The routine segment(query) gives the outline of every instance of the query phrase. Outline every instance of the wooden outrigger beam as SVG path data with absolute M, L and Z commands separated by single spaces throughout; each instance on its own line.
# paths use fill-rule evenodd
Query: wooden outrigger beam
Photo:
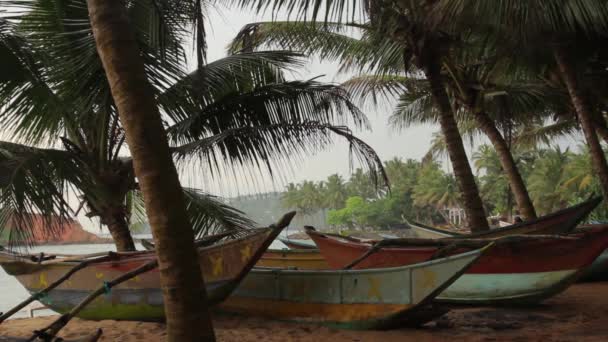
M 158 260 L 154 260 L 144 264 L 136 269 L 123 274 L 120 276 L 108 282 L 105 282 L 70 311 L 62 315 L 49 325 L 41 330 L 36 330 L 27 342 L 35 341 L 38 338 L 46 342 L 51 342 L 60 330 L 74 317 L 91 302 L 97 297 L 111 290 L 111 288 L 119 284 L 158 267 Z
M 32 295 L 5 313 L 0 316 L 0 324 L 32 302 L 37 300 L 45 296 L 49 292 L 71 277 L 74 274 L 80 270 L 94 263 L 99 262 L 107 261 L 112 259 L 115 257 L 110 253 L 106 253 L 105 256 L 95 258 L 82 261 L 67 272 L 61 277 L 44 289 Z
M 35 293 L 5 313 L 0 313 L 0 324 L 32 302 L 40 299 L 46 295 L 52 290 L 70 278 L 74 274 L 80 270 L 85 268 L 93 264 L 107 261 L 120 259 L 122 257 L 129 256 L 141 253 L 141 252 L 120 253 L 112 252 L 106 252 L 102 253 L 97 253 L 93 254 L 76 256 L 72 255 L 70 257 L 57 259 L 52 259 L 43 263 L 44 264 L 50 264 L 58 262 L 73 261 L 83 260 L 75 266 L 54 282 L 44 289 Z

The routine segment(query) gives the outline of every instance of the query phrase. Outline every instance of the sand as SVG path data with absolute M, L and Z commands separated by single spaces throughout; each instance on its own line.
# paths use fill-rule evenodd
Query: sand
M 347 341 L 379 341 L 383 342 L 412 341 L 420 342 L 429 341 L 539 341 L 547 342 L 556 341 L 608 341 L 608 281 L 575 285 L 563 293 L 538 306 L 522 308 L 456 308 L 443 317 L 418 329 L 405 329 L 386 331 L 349 331 L 332 329 L 315 325 L 280 322 L 250 317 L 219 315 L 214 316 L 214 324 L 218 340 L 243 342 L 324 341 L 338 342 Z M 163 324 L 153 323 L 105 321 L 96 322 L 75 319 L 61 332 L 61 336 L 68 339 L 78 339 L 90 334 L 100 327 L 104 330 L 101 341 L 131 342 L 146 341 L 164 341 L 165 333 Z M 10 320 L 0 325 L 0 335 L 22 337 L 30 336 L 32 330 L 46 326 L 54 317 Z

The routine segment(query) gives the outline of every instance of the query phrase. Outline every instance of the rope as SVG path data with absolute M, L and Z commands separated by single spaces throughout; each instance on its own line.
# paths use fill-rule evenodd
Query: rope
M 111 293 L 111 286 L 108 282 L 104 281 L 103 284 L 104 289 L 104 293 L 107 295 L 110 295 Z

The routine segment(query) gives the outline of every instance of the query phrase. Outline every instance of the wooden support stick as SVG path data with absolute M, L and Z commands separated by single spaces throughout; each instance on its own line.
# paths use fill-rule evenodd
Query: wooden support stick
M 343 268 L 343 269 L 348 270 L 357 265 L 364 260 L 374 253 L 375 253 L 381 249 L 381 247 L 379 243 L 377 243 L 365 253 L 359 257 Z
M 98 296 L 106 292 L 115 286 L 134 277 L 158 267 L 158 260 L 154 260 L 144 264 L 136 269 L 126 273 L 108 282 L 106 282 L 83 300 L 75 307 L 67 313 L 62 315 L 48 326 L 41 330 L 34 331 L 34 333 L 28 341 L 29 342 L 33 341 L 38 338 L 46 342 L 50 342 L 65 325 L 83 309 Z

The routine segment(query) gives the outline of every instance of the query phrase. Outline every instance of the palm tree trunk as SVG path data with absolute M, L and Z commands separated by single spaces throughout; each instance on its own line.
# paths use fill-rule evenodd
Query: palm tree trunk
M 608 165 L 603 151 L 596 133 L 592 112 L 586 98 L 578 84 L 576 73 L 569 60 L 568 54 L 562 46 L 554 50 L 554 55 L 562 77 L 567 87 L 569 94 L 585 136 L 590 152 L 594 170 L 598 174 L 604 195 L 608 197 Z
M 118 251 L 120 252 L 135 251 L 135 245 L 130 232 L 129 227 L 125 218 L 124 215 L 113 215 L 109 214 L 102 216 L 102 224 L 105 224 L 108 228 Z
M 526 220 L 537 218 L 536 212 L 523 180 L 514 160 L 509 147 L 507 143 L 488 115 L 482 111 L 474 111 L 474 116 L 478 125 L 489 139 L 497 152 L 502 167 L 507 177 L 516 202 L 519 210 Z
M 147 79 L 133 30 L 129 22 L 124 0 L 88 0 L 88 9 L 98 52 L 102 61 L 121 122 L 125 130 L 127 143 L 133 158 L 133 166 L 142 192 L 156 247 L 167 322 L 167 342 L 177 342 L 214 341 L 214 335 L 206 298 L 206 293 L 194 241 L 194 234 L 185 209 L 185 204 L 177 172 L 171 157 L 159 110 L 154 100 L 153 90 Z
M 431 58 L 426 60 L 424 68 L 425 74 L 430 84 L 433 99 L 439 111 L 439 121 L 443 135 L 445 139 L 451 162 L 454 170 L 454 174 L 463 195 L 464 207 L 466 214 L 469 228 L 474 232 L 487 231 L 489 228 L 485 213 L 476 182 L 467 157 L 463 142 L 456 123 L 451 105 L 440 74 L 440 64 Z
M 603 139 L 605 143 L 608 143 L 608 127 L 604 118 L 598 115 L 595 119 L 594 121 L 597 135 Z
M 597 135 L 601 137 L 604 141 L 606 143 L 608 143 L 608 128 L 606 127 L 596 127 L 596 131 Z

